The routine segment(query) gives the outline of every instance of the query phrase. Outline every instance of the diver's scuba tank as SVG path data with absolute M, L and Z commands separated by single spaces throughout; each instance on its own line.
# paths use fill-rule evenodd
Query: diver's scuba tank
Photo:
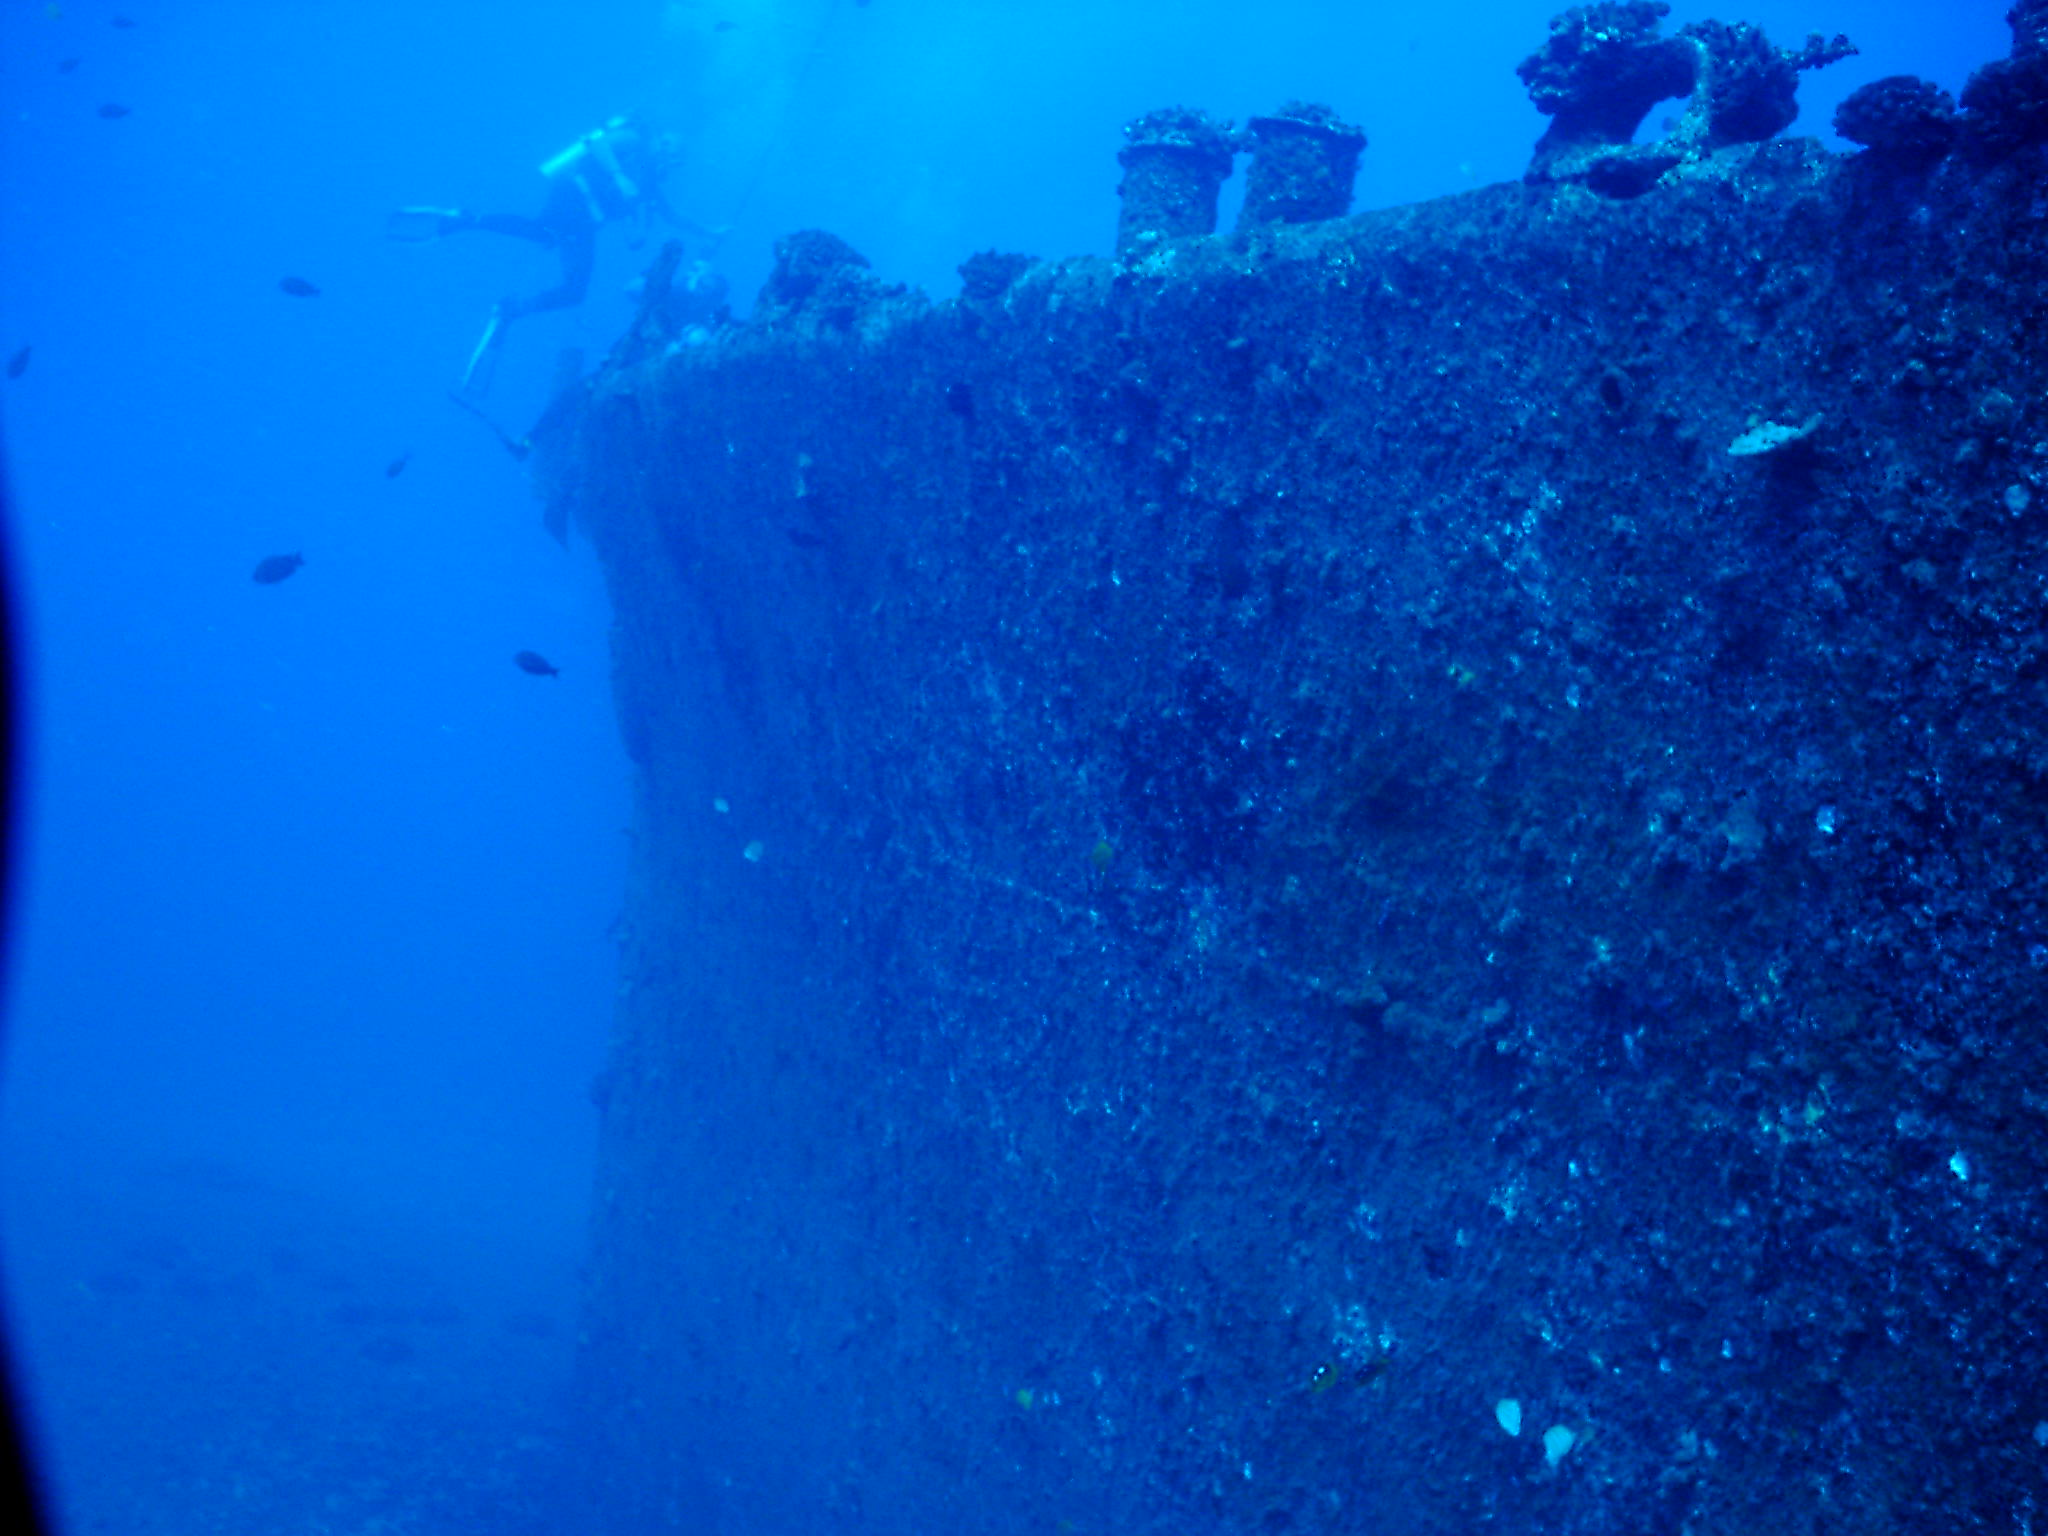
M 600 128 L 586 134 L 541 165 L 540 174 L 551 182 L 566 178 L 574 184 L 583 197 L 594 222 L 601 224 L 628 214 L 642 199 L 642 189 L 620 163 L 615 146 L 639 140 L 639 130 L 625 117 L 617 115 Z

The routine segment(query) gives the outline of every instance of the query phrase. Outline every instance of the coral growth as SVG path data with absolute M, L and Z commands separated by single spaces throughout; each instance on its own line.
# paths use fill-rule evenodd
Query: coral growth
M 1550 38 L 1516 70 L 1537 108 L 1553 120 L 1539 142 L 1528 174 L 1531 180 L 1578 180 L 1610 195 L 1635 196 L 1676 165 L 1731 145 L 1767 141 L 1795 121 L 1798 75 L 1857 52 L 1846 37 L 1813 35 L 1797 50 L 1778 49 L 1753 24 L 1707 21 L 1688 25 L 1672 37 L 1658 31 L 1669 8 L 1662 0 L 1607 0 L 1573 8 L 1552 19 Z M 1677 96 L 1691 98 L 1679 125 L 1657 145 L 1634 146 L 1633 137 L 1652 105 Z
M 1532 176 L 1562 162 L 1583 159 L 1588 151 L 1629 145 L 1648 111 L 1660 101 L 1689 94 L 1694 84 L 1694 52 L 1678 39 L 1659 36 L 1660 23 L 1670 8 L 1663 0 L 1608 0 L 1572 8 L 1552 20 L 1550 36 L 1539 50 L 1516 67 L 1536 108 L 1553 120 L 1537 147 Z
M 1692 104 L 1680 132 L 1689 133 L 1706 149 L 1768 140 L 1790 126 L 1797 117 L 1796 93 L 1799 73 L 1854 55 L 1858 50 L 1841 34 L 1831 39 L 1813 33 L 1797 51 L 1778 48 L 1756 26 L 1705 21 L 1688 25 L 1678 34 L 1700 50 Z
M 1962 92 L 1961 103 L 1966 112 L 1967 144 L 1972 155 L 1981 160 L 1998 160 L 2027 145 L 2048 142 L 2048 0 L 2020 0 L 2006 16 L 2015 38 L 2011 57 L 1985 65 L 1973 74 Z
M 1947 152 L 1956 134 L 1955 102 L 1948 92 L 1918 77 L 1897 74 L 1868 83 L 1843 100 L 1834 117 L 1832 126 L 1843 138 L 1889 156 L 1908 159 L 1934 159 Z

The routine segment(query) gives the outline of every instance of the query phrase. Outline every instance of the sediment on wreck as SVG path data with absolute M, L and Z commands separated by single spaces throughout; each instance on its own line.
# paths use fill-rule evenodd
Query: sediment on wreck
M 616 691 L 640 805 L 582 1364 L 592 1530 L 847 1531 L 2006 1531 L 2041 1498 L 2048 1101 L 2048 544 L 2039 144 L 1929 164 L 1778 142 L 1710 153 L 1617 202 L 1578 184 L 1512 185 L 1341 221 L 1161 243 L 1133 262 L 993 263 L 970 299 L 933 305 L 850 264 L 709 344 L 621 359 L 539 449 L 557 500 L 600 551 L 617 605 Z

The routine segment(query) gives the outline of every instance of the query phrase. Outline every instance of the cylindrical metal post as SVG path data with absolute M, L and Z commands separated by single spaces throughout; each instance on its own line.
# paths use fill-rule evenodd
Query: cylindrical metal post
M 1341 122 L 1330 108 L 1315 104 L 1287 103 L 1274 115 L 1251 118 L 1247 128 L 1252 156 L 1238 228 L 1243 230 L 1274 223 L 1305 223 L 1340 217 L 1349 211 L 1358 161 L 1368 141 L 1362 129 Z
M 1117 155 L 1125 174 L 1118 188 L 1121 204 L 1117 240 L 1117 256 L 1128 260 L 1167 240 L 1212 234 L 1216 230 L 1219 192 L 1231 169 L 1235 142 L 1228 123 L 1217 124 L 1201 111 L 1171 108 L 1149 113 L 1126 126 L 1127 145 Z

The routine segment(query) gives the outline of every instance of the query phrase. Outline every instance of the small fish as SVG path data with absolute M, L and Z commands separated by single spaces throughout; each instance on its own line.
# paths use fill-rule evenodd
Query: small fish
M 20 379 L 28 368 L 32 354 L 32 345 L 24 345 L 9 358 L 5 369 L 6 377 L 10 380 Z
M 57 65 L 58 72 L 64 74 L 72 73 L 77 69 L 81 61 L 78 57 L 68 57 L 59 61 Z
M 133 19 L 125 15 L 116 15 L 111 18 L 111 24 L 115 29 L 133 29 L 137 25 Z
M 386 465 L 384 473 L 387 478 L 395 478 L 405 470 L 409 462 L 410 456 L 410 449 L 402 452 Z
M 514 664 L 522 671 L 534 676 L 559 677 L 559 669 L 554 666 L 544 657 L 535 652 L 523 650 L 513 656 Z
M 714 23 L 712 30 L 716 33 L 723 33 L 735 30 L 738 24 L 730 19 L 722 19 Z
M 102 104 L 97 110 L 97 115 L 102 119 L 111 121 L 121 119 L 130 115 L 131 109 L 119 103 L 108 102 Z
M 287 275 L 280 280 L 278 286 L 282 292 L 290 296 L 301 298 L 319 297 L 321 291 L 318 287 L 305 279 L 294 275 Z
M 304 563 L 302 553 L 267 556 L 257 564 L 251 579 L 258 584 L 278 584 L 293 575 Z
M 1355 1385 L 1362 1387 L 1372 1386 L 1385 1378 L 1391 1368 L 1392 1357 L 1384 1351 L 1379 1351 L 1360 1361 L 1328 1361 L 1319 1366 L 1307 1384 L 1310 1395 L 1321 1395 L 1347 1378 Z

